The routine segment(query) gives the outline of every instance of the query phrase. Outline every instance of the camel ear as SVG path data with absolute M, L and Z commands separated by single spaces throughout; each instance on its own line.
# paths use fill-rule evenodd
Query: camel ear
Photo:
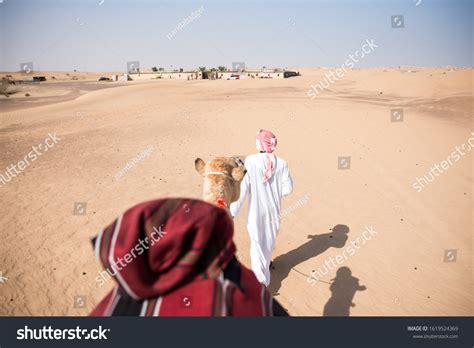
M 244 177 L 247 172 L 246 168 L 243 166 L 237 166 L 239 167 L 235 167 L 232 171 L 232 178 L 236 181 L 241 181 Z
M 197 158 L 195 161 L 195 168 L 198 173 L 202 175 L 204 174 L 205 164 L 205 163 L 201 158 Z

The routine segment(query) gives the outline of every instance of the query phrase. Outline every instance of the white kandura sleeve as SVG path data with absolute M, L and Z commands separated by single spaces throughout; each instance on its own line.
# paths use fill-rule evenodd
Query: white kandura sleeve
M 247 194 L 250 189 L 250 186 L 249 173 L 247 172 L 242 181 L 240 187 L 240 196 L 238 200 L 238 201 L 231 203 L 230 208 L 230 212 L 232 216 L 232 217 L 236 217 L 240 211 L 241 208 L 245 200 Z
M 289 195 L 293 190 L 293 181 L 289 171 L 288 165 L 286 163 L 283 171 L 282 186 L 281 191 L 283 196 Z

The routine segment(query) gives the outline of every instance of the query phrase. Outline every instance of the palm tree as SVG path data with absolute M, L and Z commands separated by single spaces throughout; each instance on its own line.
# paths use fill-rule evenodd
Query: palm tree
M 198 69 L 202 72 L 206 71 L 206 67 L 199 67 Z
M 227 70 L 228 69 L 224 66 L 218 66 L 219 73 L 220 72 L 226 72 Z

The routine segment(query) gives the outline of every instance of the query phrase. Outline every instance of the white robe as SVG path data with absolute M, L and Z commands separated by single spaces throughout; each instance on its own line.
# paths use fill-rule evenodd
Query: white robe
M 271 178 L 265 184 L 263 181 L 263 176 L 266 154 L 261 153 L 247 156 L 245 163 L 247 172 L 241 184 L 241 191 L 239 200 L 230 205 L 231 215 L 235 217 L 239 212 L 245 200 L 247 193 L 249 197 L 247 227 L 251 242 L 250 252 L 251 260 L 251 267 L 260 283 L 268 286 L 270 282 L 270 272 L 269 267 L 271 258 L 280 224 L 281 200 L 282 197 L 291 193 L 293 189 L 293 184 L 286 161 L 281 158 L 276 156 L 275 171 Z

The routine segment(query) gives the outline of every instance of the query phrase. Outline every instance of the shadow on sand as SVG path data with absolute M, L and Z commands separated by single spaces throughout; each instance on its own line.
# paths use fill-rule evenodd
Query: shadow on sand
M 354 296 L 357 291 L 362 291 L 366 290 L 366 286 L 359 285 L 359 279 L 352 276 L 351 270 L 347 267 L 343 266 L 337 270 L 336 277 L 330 287 L 332 295 L 324 307 L 323 316 L 350 316 L 350 307 L 355 307 L 353 300 Z
M 297 248 L 275 258 L 273 262 L 273 266 L 271 272 L 271 282 L 269 286 L 270 293 L 276 295 L 281 287 L 282 282 L 289 274 L 292 268 L 305 261 L 321 254 L 331 247 L 338 248 L 342 248 L 348 239 L 349 227 L 345 225 L 336 225 L 330 233 L 315 235 L 308 235 L 308 241 Z

